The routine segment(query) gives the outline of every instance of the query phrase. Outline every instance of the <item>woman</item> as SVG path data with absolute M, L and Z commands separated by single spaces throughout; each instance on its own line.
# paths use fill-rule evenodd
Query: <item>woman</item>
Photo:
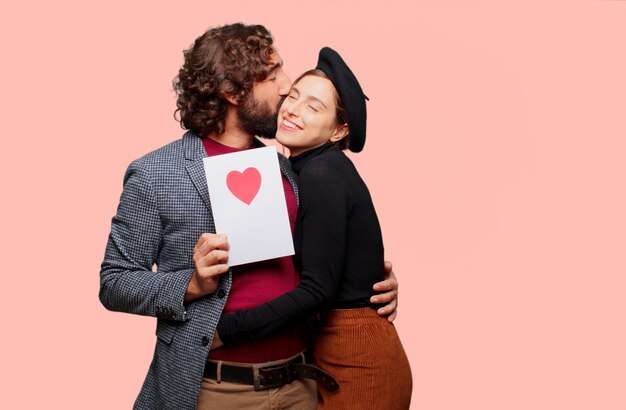
M 300 203 L 294 237 L 296 252 L 295 261 L 301 273 L 301 284 L 292 291 L 259 307 L 223 316 L 217 328 L 219 338 L 225 343 L 244 338 L 259 338 L 294 320 L 302 320 L 302 316 L 321 311 L 321 321 L 317 330 L 313 353 L 316 364 L 334 376 L 339 384 L 339 389 L 333 392 L 320 386 L 319 408 L 340 409 L 405 409 L 409 407 L 412 385 L 409 363 L 393 325 L 384 318 L 380 318 L 370 303 L 372 285 L 383 279 L 383 244 L 379 223 L 367 188 L 352 163 L 341 150 L 347 148 L 355 152 L 361 151 L 365 141 L 366 99 L 356 78 L 338 54 L 329 47 L 320 51 L 317 69 L 306 72 L 296 80 L 279 110 L 277 140 L 290 149 L 293 170 L 299 175 Z

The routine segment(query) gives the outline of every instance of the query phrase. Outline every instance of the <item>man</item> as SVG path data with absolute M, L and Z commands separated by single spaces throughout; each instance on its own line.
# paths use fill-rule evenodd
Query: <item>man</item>
M 274 375 L 272 368 L 263 365 L 243 367 L 244 380 L 249 373 L 253 384 L 230 384 L 227 371 L 237 371 L 228 365 L 210 366 L 207 361 L 216 326 L 222 313 L 258 305 L 296 287 L 299 279 L 290 256 L 228 269 L 226 239 L 223 235 L 216 235 L 202 160 L 206 156 L 263 146 L 255 135 L 272 139 L 275 133 L 277 109 L 283 96 L 289 91 L 290 81 L 282 69 L 282 60 L 274 47 L 271 35 L 264 27 L 235 24 L 207 30 L 185 54 L 185 61 L 174 84 L 178 96 L 177 105 L 182 127 L 190 130 L 182 138 L 131 163 L 124 178 L 124 188 L 112 226 L 101 271 L 100 300 L 107 309 L 157 317 L 157 342 L 153 360 L 135 405 L 135 409 L 254 408 L 260 401 L 267 408 L 315 408 L 315 384 L 309 380 L 297 379 L 291 382 L 268 383 L 263 377 Z M 264 363 L 302 365 L 303 355 L 299 353 L 307 346 L 303 324 L 295 324 L 290 328 L 258 341 L 234 345 L 211 352 L 211 359 L 229 362 L 260 364 Z M 287 159 L 279 157 L 290 218 L 294 221 L 298 190 Z M 395 315 L 397 281 L 393 278 L 376 285 L 387 293 L 375 296 L 379 303 L 392 302 L 379 313 Z M 320 375 L 309 369 L 309 375 L 315 378 Z

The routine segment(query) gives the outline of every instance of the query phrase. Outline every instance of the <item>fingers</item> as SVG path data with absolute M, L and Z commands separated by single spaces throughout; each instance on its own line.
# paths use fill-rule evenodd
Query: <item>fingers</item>
M 397 290 L 398 288 L 398 282 L 396 278 L 395 274 L 392 269 L 392 261 L 384 261 L 385 279 L 384 281 L 374 284 L 373 289 L 378 292 L 384 291 Z
M 197 265 L 208 266 L 221 263 L 227 263 L 229 258 L 228 252 L 223 250 L 219 250 L 215 249 L 206 254 L 203 254 L 199 251 L 194 252 L 193 259 Z
M 394 278 L 389 278 L 385 280 L 374 284 L 373 289 L 378 292 L 392 291 L 397 291 L 398 287 L 398 283 L 396 279 Z
M 196 245 L 194 248 L 194 252 L 197 251 L 204 255 L 215 249 L 229 250 L 229 246 L 227 236 L 223 234 L 215 234 L 205 233 L 200 236 Z
M 193 257 L 196 270 L 201 277 L 205 278 L 221 274 L 227 272 L 229 268 L 228 261 L 228 252 L 220 250 L 214 250 L 205 255 L 201 256 L 200 252 L 195 252 Z
M 217 289 L 221 275 L 229 270 L 228 260 L 229 256 L 228 252 L 229 246 L 226 235 L 220 234 L 203 233 L 199 238 L 193 250 L 193 255 L 194 271 L 190 280 L 185 296 L 185 301 L 189 301 L 212 293 Z
M 227 236 L 223 234 L 217 234 L 205 233 L 200 236 L 196 245 L 194 248 L 193 259 L 196 270 L 202 277 L 212 276 L 223 273 L 228 270 L 228 252 L 229 246 Z
M 213 341 L 211 346 L 210 350 L 213 350 L 220 347 L 224 345 L 224 344 L 221 340 L 217 332 L 217 330 L 214 335 Z
M 386 316 L 391 315 L 393 314 L 395 319 L 395 314 L 397 310 L 397 299 L 392 299 L 389 303 L 382 307 L 377 310 L 377 313 L 381 316 Z
M 392 264 L 389 260 L 384 262 L 384 267 L 386 274 L 384 281 L 376 283 L 373 287 L 375 291 L 384 293 L 374 295 L 370 299 L 371 304 L 386 304 L 376 311 L 380 315 L 378 316 L 386 317 L 389 322 L 393 322 L 397 316 L 398 298 L 398 282 L 392 269 Z
M 197 279 L 210 282 L 214 280 L 222 274 L 228 271 L 229 267 L 228 262 L 229 256 L 228 251 L 229 247 L 226 235 L 222 234 L 217 234 L 205 233 L 200 236 L 194 249 L 193 258 Z
M 199 252 L 202 256 L 210 252 L 215 249 L 226 250 L 226 252 L 229 248 L 229 245 L 227 237 L 225 234 L 221 234 L 203 233 L 199 238 L 195 247 L 194 248 L 194 252 Z
M 397 290 L 392 290 L 385 293 L 374 295 L 370 298 L 370 302 L 374 304 L 388 304 L 389 307 L 392 303 L 394 304 L 393 308 L 395 309 L 397 302 L 397 298 L 398 294 Z
M 217 264 L 215 265 L 207 266 L 196 269 L 199 277 L 205 280 L 218 277 L 224 273 L 228 272 L 229 268 L 230 268 L 228 264 Z

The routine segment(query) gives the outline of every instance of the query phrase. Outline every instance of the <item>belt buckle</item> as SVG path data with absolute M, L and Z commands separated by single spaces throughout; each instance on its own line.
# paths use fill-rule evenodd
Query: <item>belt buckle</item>
M 291 363 L 285 362 L 287 363 L 263 365 L 254 365 L 252 368 L 253 372 L 254 388 L 255 391 L 268 389 L 274 387 L 278 387 L 291 382 L 292 381 L 291 374 Z M 271 371 L 275 374 L 270 374 Z

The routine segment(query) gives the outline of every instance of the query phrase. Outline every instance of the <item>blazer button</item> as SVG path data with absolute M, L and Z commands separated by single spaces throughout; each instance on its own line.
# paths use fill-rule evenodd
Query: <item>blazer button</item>
M 218 298 L 223 299 L 226 295 L 226 291 L 224 289 L 220 288 L 218 291 L 218 295 L 217 293 Z
M 209 345 L 210 341 L 208 336 L 203 336 L 202 341 L 202 345 L 205 346 Z

